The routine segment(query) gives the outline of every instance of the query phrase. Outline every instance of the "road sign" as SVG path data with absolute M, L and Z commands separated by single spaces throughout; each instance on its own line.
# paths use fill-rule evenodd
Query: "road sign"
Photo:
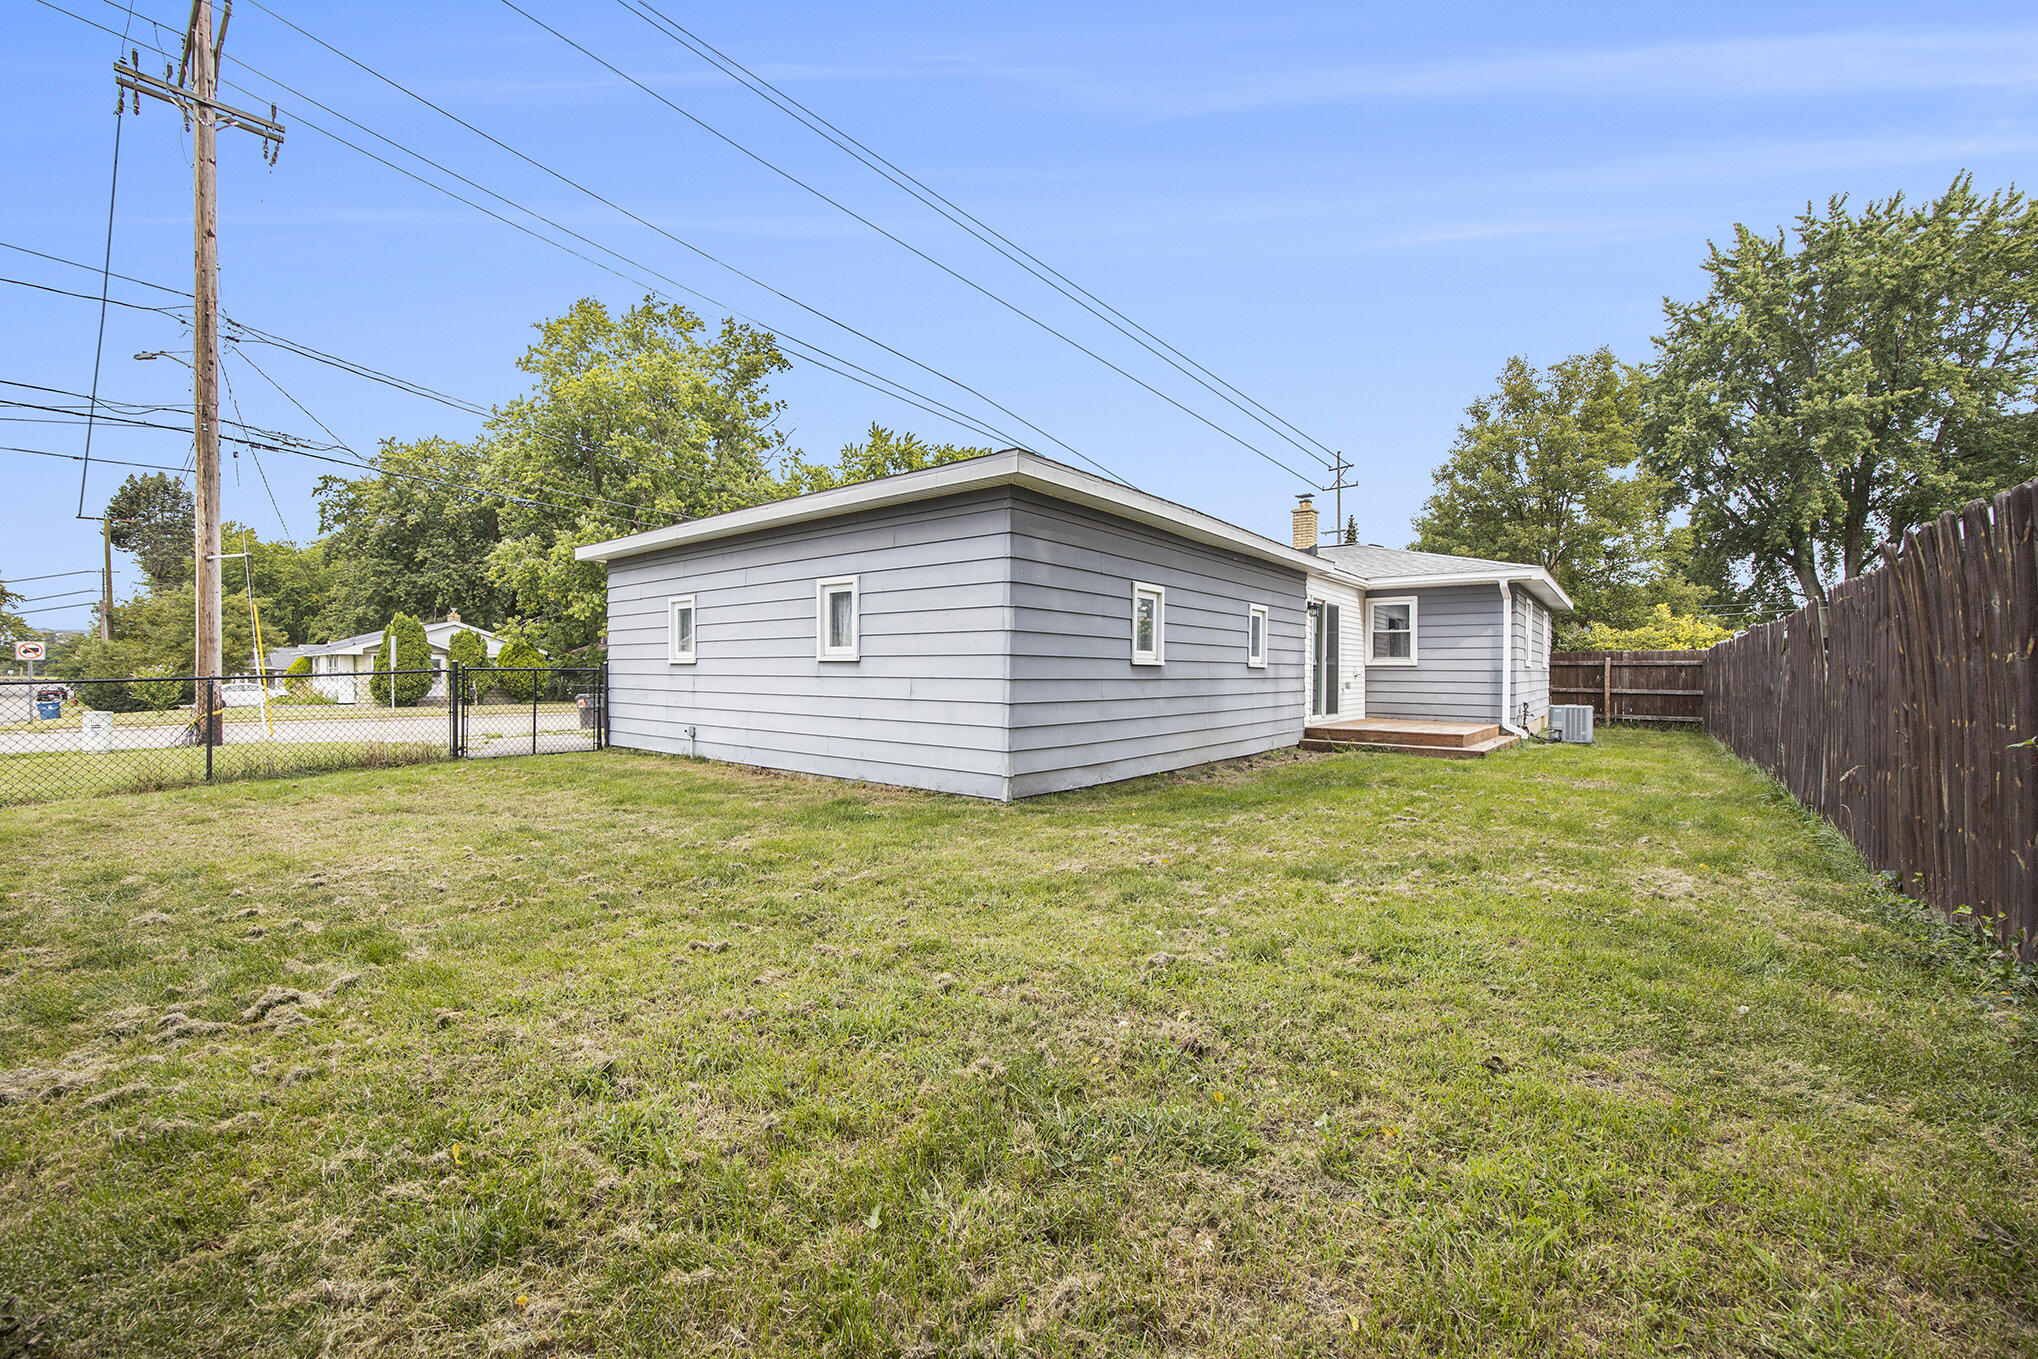
M 34 661 L 44 659 L 45 649 L 44 643 L 40 641 L 15 641 L 14 646 L 14 658 L 18 661 Z

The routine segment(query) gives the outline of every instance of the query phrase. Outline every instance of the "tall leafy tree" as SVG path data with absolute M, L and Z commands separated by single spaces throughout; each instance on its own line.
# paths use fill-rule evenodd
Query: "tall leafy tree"
M 1642 382 L 1639 371 L 1602 349 L 1537 369 L 1521 356 L 1507 360 L 1496 391 L 1471 403 L 1451 453 L 1433 475 L 1435 489 L 1414 520 L 1419 550 L 1533 563 L 1550 571 L 1578 604 L 1577 622 L 1634 623 L 1656 601 L 1690 608 L 1697 593 L 1674 570 L 1673 539 L 1665 514 L 1663 485 L 1638 467 L 1637 423 Z
M 10 606 L 23 599 L 21 595 L 7 588 L 4 581 L 0 581 L 0 636 L 15 639 L 26 639 L 31 631 L 25 620 L 10 611 Z
M 223 574 L 223 609 L 246 613 L 246 585 L 251 579 L 265 647 L 292 645 L 320 639 L 314 636 L 315 623 L 327 604 L 335 573 L 327 564 L 322 544 L 300 547 L 292 542 L 267 540 L 235 523 L 223 524 L 222 540 L 228 552 L 248 552 L 248 574 L 235 569 L 240 563 L 229 561 Z
M 993 453 L 993 448 L 928 442 L 911 433 L 895 433 L 873 421 L 862 443 L 844 445 L 834 466 L 811 464 L 798 454 L 791 456 L 783 483 L 783 494 L 795 495 L 818 491 Z
M 1647 398 L 1648 463 L 1678 488 L 1699 540 L 1765 590 L 1791 585 L 1804 599 L 1823 600 L 1829 583 L 1870 566 L 1878 548 L 1942 510 L 2038 474 L 2031 401 L 2038 376 L 2038 208 L 2013 190 L 1980 197 L 1964 173 L 1938 198 L 1913 206 L 1900 194 L 1853 212 L 1841 196 L 1768 236 L 1737 225 L 1732 243 L 1708 252 L 1709 292 L 1694 304 L 1665 300 L 1666 325 Z
M 489 555 L 501 540 L 501 497 L 467 488 L 488 482 L 482 457 L 470 446 L 438 437 L 412 441 L 385 441 L 377 453 L 378 474 L 354 479 L 323 477 L 314 490 L 320 509 L 323 561 L 332 563 L 329 589 L 310 631 L 318 640 L 380 629 L 397 612 L 434 619 L 454 610 L 485 627 L 510 615 L 514 596 L 490 577 Z
M 194 529 L 193 493 L 181 480 L 162 473 L 128 476 L 105 506 L 112 546 L 133 554 L 148 580 L 159 586 L 172 585 L 191 572 Z
M 787 444 L 776 424 L 782 405 L 767 394 L 768 379 L 789 366 L 772 335 L 727 321 L 713 334 L 686 308 L 647 301 L 618 316 L 587 298 L 562 316 L 539 324 L 539 338 L 518 363 L 533 380 L 531 392 L 500 409 L 488 422 L 479 448 L 486 472 L 509 490 L 500 508 L 501 538 L 489 555 L 490 579 L 516 597 L 518 613 L 539 623 L 554 650 L 583 645 L 599 636 L 605 621 L 604 574 L 599 565 L 574 561 L 576 547 L 629 532 L 756 503 L 774 493 L 772 466 Z

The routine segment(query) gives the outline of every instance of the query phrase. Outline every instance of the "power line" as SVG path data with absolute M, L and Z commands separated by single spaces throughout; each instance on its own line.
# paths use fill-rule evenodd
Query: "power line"
M 91 388 L 95 404 L 100 379 L 111 278 L 111 254 L 113 242 L 122 132 L 127 98 L 125 91 L 116 90 L 115 135 L 113 140 L 104 251 L 101 273 L 102 283 Z M 84 461 L 81 467 L 78 501 L 75 517 L 82 519 L 89 472 L 94 423 L 88 412 L 84 438 Z M 131 0 L 127 7 L 127 20 L 122 36 L 122 45 L 126 45 L 134 16 L 134 7 Z
M 81 455 L 15 446 L 0 445 L 0 452 L 9 452 L 82 462 Z M 104 464 L 183 474 L 185 470 L 180 466 L 176 466 L 109 459 L 102 456 L 95 460 Z
M 405 378 L 398 377 L 248 324 L 222 313 L 222 323 L 241 334 L 229 337 L 237 343 L 255 342 L 278 348 L 376 382 L 474 414 L 488 415 L 488 408 Z M 90 265 L 1 240 L 0 247 L 55 263 L 95 272 Z M 189 292 L 117 272 L 110 277 L 189 300 Z M 89 295 L 19 279 L 0 278 L 0 283 L 8 283 L 85 300 L 95 300 Z M 113 299 L 110 305 L 155 312 L 182 321 L 182 317 L 170 308 L 155 307 Z
M 821 368 L 990 437 L 1014 444 L 1020 441 L 929 396 L 729 306 L 466 177 L 342 113 L 242 60 L 245 70 L 426 165 L 562 233 L 778 337 L 803 358 Z M 370 72 L 430 108 L 566 184 L 755 285 L 977 398 L 1121 483 L 1132 484 L 1093 458 L 974 388 L 775 288 L 687 242 L 377 73 Z M 538 240 L 671 301 L 662 291 L 508 218 L 379 155 L 295 112 L 295 121 L 392 170 Z M 47 0 L 36 0 L 45 7 L 108 33 L 112 31 Z M 257 98 L 263 97 L 232 81 L 220 82 Z M 158 32 L 167 30 L 143 16 Z M 811 357 L 819 353 L 834 364 Z M 168 58 L 160 45 L 151 48 Z
M 80 596 L 95 596 L 100 592 L 95 589 L 86 589 L 60 592 L 43 596 L 22 598 L 17 602 L 32 603 L 56 599 L 74 598 Z
M 86 570 L 52 573 L 34 576 L 9 578 L 16 584 L 23 584 L 36 581 L 71 577 L 83 575 L 102 575 L 102 568 L 92 568 Z
M 513 0 L 500 0 L 506 6 L 578 52 L 645 93 L 726 144 L 1014 314 L 1026 320 L 1249 451 L 1315 488 L 1311 479 L 1066 334 L 859 213 L 810 184 L 742 145 L 662 94 L 518 6 Z M 248 0 L 259 7 L 261 0 Z
M 1188 356 L 944 196 L 692 32 L 646 0 L 636 3 L 667 28 L 669 37 L 907 193 L 1087 311 L 1134 340 L 1302 451 L 1311 452 L 1298 438 L 1337 458 L 1342 456 Z M 639 18 L 658 27 L 647 14 L 631 10 Z

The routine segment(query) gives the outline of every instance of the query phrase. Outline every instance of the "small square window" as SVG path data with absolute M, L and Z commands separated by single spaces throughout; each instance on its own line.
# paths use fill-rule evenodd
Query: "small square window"
M 817 658 L 829 661 L 854 661 L 860 659 L 860 599 L 858 577 L 850 576 L 820 581 L 817 586 Z
M 1369 601 L 1369 662 L 1378 665 L 1415 665 L 1417 661 L 1417 602 L 1413 597 Z
M 1132 589 L 1132 662 L 1137 665 L 1160 665 L 1164 663 L 1165 639 L 1165 590 L 1161 587 L 1134 582 Z
M 1250 668 L 1265 669 L 1267 662 L 1267 608 L 1262 605 L 1250 605 L 1248 613 L 1248 646 L 1247 663 Z
M 671 664 L 693 664 L 696 659 L 696 609 L 694 596 L 674 597 L 669 602 L 668 632 L 669 660 Z

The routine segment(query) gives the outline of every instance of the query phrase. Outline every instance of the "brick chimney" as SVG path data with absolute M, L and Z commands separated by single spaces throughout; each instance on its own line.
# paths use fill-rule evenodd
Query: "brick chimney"
M 1318 514 L 1310 494 L 1303 494 L 1298 497 L 1298 503 L 1293 512 L 1293 529 L 1292 538 L 1293 546 L 1304 551 L 1314 551 L 1318 543 Z

